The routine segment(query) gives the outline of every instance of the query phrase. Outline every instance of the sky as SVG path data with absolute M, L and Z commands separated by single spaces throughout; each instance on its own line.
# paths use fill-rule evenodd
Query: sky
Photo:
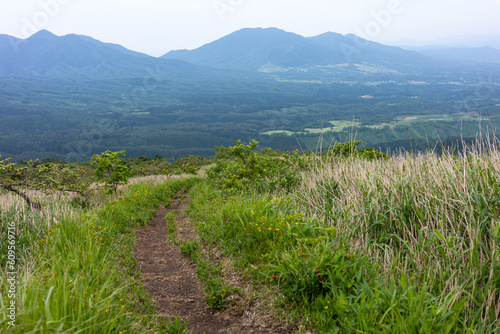
M 383 43 L 408 39 L 423 41 L 456 36 L 483 34 L 500 35 L 500 0 L 0 0 L 0 33 L 26 38 L 38 30 L 46 29 L 57 35 L 74 33 L 90 36 L 104 42 L 120 44 L 132 50 L 146 53 L 155 56 L 160 56 L 171 50 L 180 49 L 193 49 L 222 37 L 234 31 L 248 27 L 275 27 L 309 37 L 329 31 L 345 34 L 352 33 L 365 38 Z

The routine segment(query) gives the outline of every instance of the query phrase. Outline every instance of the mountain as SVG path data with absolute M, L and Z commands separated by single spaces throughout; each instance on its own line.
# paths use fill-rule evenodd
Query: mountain
M 182 50 L 172 51 L 161 57 L 165 59 L 177 59 L 199 65 L 216 68 L 242 70 L 256 70 L 266 65 L 272 65 L 284 68 L 295 67 L 307 67 L 317 65 L 323 66 L 348 63 L 393 64 L 397 63 L 412 64 L 425 62 L 425 57 L 415 52 L 401 49 L 397 47 L 387 46 L 365 40 L 354 35 L 343 35 L 330 32 L 317 36 L 308 38 L 275 28 L 245 28 L 194 50 Z
M 168 60 L 155 58 L 147 55 L 129 50 L 119 45 L 100 42 L 90 37 L 73 34 L 62 36 L 57 36 L 46 30 L 42 30 L 24 40 L 6 35 L 0 35 L 0 75 L 15 75 L 65 77 L 110 78 L 122 78 L 141 77 L 167 74 L 170 78 L 202 75 L 205 70 L 197 66 L 177 60 Z
M 463 70 L 456 67 L 454 63 L 473 62 L 498 62 L 500 51 L 491 48 L 473 49 L 436 49 L 415 51 L 368 41 L 352 34 L 345 35 L 329 32 L 308 38 L 276 28 L 244 28 L 194 50 L 182 50 L 172 51 L 159 58 L 129 50 L 119 45 L 101 42 L 90 37 L 73 34 L 57 36 L 44 29 L 25 39 L 0 34 L 0 75 L 37 76 L 63 78 L 80 78 L 103 79 L 160 77 L 165 80 L 206 82 L 221 79 L 233 80 L 259 76 L 259 72 L 271 73 L 287 80 L 300 80 L 330 82 L 367 80 L 375 81 L 386 80 L 388 76 L 411 76 L 410 80 L 422 79 L 422 75 L 432 75 L 444 70 L 449 74 L 455 74 Z
M 328 50 L 299 35 L 274 28 L 245 28 L 191 51 L 185 50 L 172 51 L 161 57 L 165 59 L 177 59 L 199 65 L 217 68 L 240 70 L 257 70 L 263 65 L 272 63 L 274 65 L 284 67 L 295 67 L 328 63 Z
M 383 64 L 407 64 L 424 63 L 428 60 L 417 52 L 405 50 L 401 48 L 392 46 L 388 46 L 361 38 L 353 34 L 342 35 L 336 33 L 329 32 L 316 36 L 307 38 L 323 47 L 327 48 L 330 51 L 329 58 L 332 62 L 341 63 L 360 63 Z

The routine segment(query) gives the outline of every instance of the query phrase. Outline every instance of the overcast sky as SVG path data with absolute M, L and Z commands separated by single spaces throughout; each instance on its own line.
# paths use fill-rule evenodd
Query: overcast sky
M 305 36 L 311 36 L 330 31 L 341 33 L 354 33 L 362 37 L 381 42 L 394 41 L 405 39 L 428 40 L 445 37 L 476 34 L 500 34 L 500 0 L 212 0 L 0 0 L 0 33 L 24 38 L 41 29 L 46 29 L 58 35 L 74 33 L 87 35 L 102 41 L 120 44 L 132 50 L 159 56 L 173 49 L 193 49 L 244 27 L 276 27 Z

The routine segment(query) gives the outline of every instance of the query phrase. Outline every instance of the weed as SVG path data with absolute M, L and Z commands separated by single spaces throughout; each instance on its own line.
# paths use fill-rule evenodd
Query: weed
M 198 256 L 197 252 L 198 248 L 198 245 L 196 240 L 190 240 L 180 245 L 180 249 L 181 253 L 185 255 L 190 257 L 193 261 L 196 260 Z
M 171 334 L 187 334 L 186 329 L 188 325 L 188 322 L 182 322 L 177 318 L 173 321 L 169 322 L 165 324 L 166 333 Z
M 223 280 L 219 278 L 211 278 L 205 282 L 206 301 L 211 308 L 220 310 L 224 310 L 226 307 L 226 298 L 232 294 L 238 291 L 236 288 L 224 284 Z
M 176 228 L 175 217 L 180 213 L 176 210 L 174 210 L 169 212 L 165 215 L 165 219 L 167 227 L 168 236 L 172 243 L 176 244 L 177 245 L 178 244 L 177 235 L 177 226 Z

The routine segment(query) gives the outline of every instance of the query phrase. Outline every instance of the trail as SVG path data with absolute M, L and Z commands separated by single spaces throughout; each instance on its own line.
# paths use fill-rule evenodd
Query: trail
M 141 271 L 143 279 L 142 284 L 157 308 L 157 314 L 169 317 L 173 320 L 176 316 L 188 322 L 188 332 L 193 333 L 225 333 L 229 334 L 238 333 L 289 333 L 264 310 L 260 309 L 260 303 L 254 299 L 242 300 L 240 304 L 236 309 L 221 312 L 211 309 L 204 299 L 205 295 L 202 284 L 196 274 L 196 266 L 191 260 L 180 253 L 179 247 L 173 244 L 168 237 L 168 232 L 164 216 L 169 212 L 175 210 L 180 211 L 176 218 L 177 235 L 181 243 L 190 240 L 199 238 L 192 223 L 188 221 L 184 215 L 189 199 L 189 197 L 173 199 L 170 208 L 162 208 L 146 226 L 137 230 L 137 238 L 135 256 L 138 261 L 138 267 Z M 231 284 L 238 283 L 239 277 L 227 277 Z

